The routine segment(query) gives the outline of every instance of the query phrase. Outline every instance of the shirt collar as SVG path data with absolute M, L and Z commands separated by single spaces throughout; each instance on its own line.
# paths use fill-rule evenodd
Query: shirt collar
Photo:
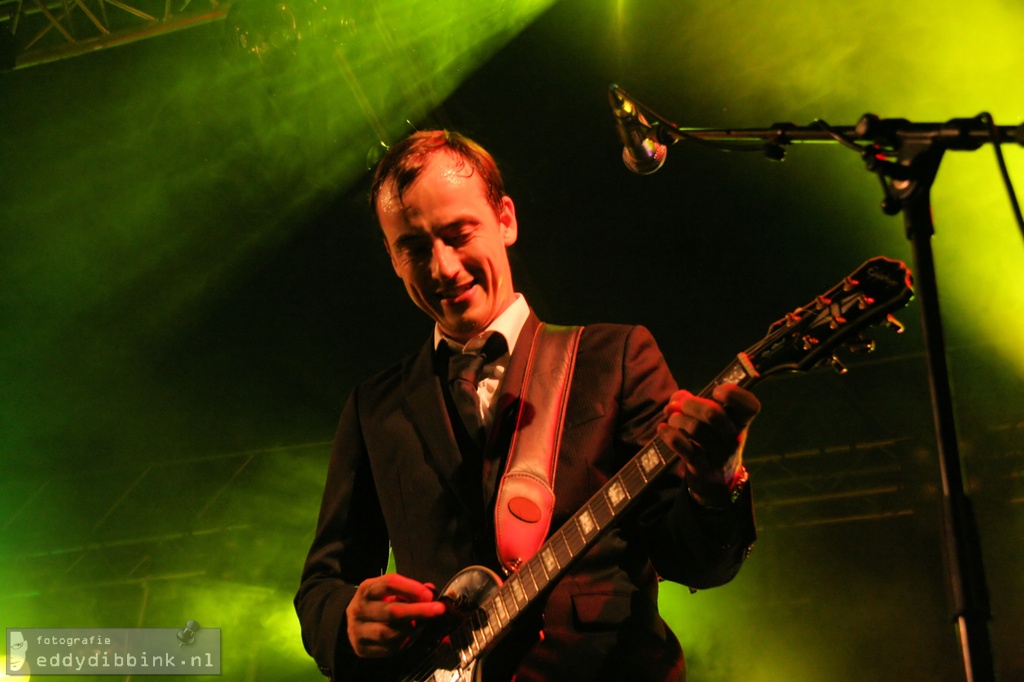
M 472 338 L 464 345 L 445 337 L 436 323 L 434 329 L 434 348 L 437 349 L 442 341 L 448 343 L 453 349 L 461 351 L 464 349 L 477 350 L 482 347 L 492 332 L 499 332 L 505 337 L 509 355 L 513 352 L 519 336 L 530 314 L 530 308 L 524 296 L 516 292 L 514 301 L 483 331 Z

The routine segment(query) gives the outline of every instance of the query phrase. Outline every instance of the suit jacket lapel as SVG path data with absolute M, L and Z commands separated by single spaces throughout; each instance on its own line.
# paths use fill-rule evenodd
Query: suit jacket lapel
M 483 489 L 485 509 L 489 509 L 500 477 L 504 472 L 504 467 L 512 434 L 517 422 L 526 367 L 536 332 L 541 323 L 532 310 L 519 336 L 500 391 L 496 397 L 497 407 L 494 423 L 485 456 Z

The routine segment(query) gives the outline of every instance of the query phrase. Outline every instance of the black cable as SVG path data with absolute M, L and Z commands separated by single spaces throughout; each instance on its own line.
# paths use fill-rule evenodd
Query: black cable
M 998 130 L 993 118 L 989 112 L 982 112 L 976 118 L 983 122 L 988 126 L 1000 171 L 1008 194 L 1017 224 L 1024 238 L 1024 216 L 1022 216 L 1021 209 L 1014 190 L 1005 162 L 998 136 Z
M 839 143 L 858 152 L 858 154 L 863 154 L 865 148 L 853 142 L 836 132 L 834 130 L 827 122 L 819 118 L 817 118 L 812 122 L 819 127 Z

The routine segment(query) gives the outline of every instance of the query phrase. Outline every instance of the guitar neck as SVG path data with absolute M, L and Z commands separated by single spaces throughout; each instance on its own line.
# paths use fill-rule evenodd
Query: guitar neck
M 521 565 L 499 589 L 495 591 L 461 627 L 461 634 L 452 639 L 464 643 L 464 656 L 475 659 L 524 610 L 552 583 L 562 576 L 573 562 L 596 542 L 604 530 L 619 518 L 659 475 L 670 468 L 680 456 L 656 436 L 649 442 L 551 537 L 544 543 L 533 557 Z M 752 385 L 760 376 L 742 352 L 734 361 L 700 392 L 700 397 L 709 397 L 719 384 L 732 383 L 745 387 Z

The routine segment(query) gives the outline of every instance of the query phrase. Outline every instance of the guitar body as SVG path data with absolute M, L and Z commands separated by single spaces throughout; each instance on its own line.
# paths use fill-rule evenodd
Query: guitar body
M 468 633 L 471 637 L 474 629 L 468 619 L 479 613 L 479 606 L 501 587 L 502 581 L 492 570 L 479 566 L 471 566 L 460 571 L 441 590 L 438 600 L 448 605 L 448 612 L 446 616 L 429 623 L 404 652 L 402 656 L 407 662 L 405 667 L 409 672 L 402 678 L 402 682 L 481 682 L 481 663 L 479 658 L 475 657 L 468 661 L 460 660 L 459 651 L 464 650 L 470 642 L 460 641 L 460 633 Z

